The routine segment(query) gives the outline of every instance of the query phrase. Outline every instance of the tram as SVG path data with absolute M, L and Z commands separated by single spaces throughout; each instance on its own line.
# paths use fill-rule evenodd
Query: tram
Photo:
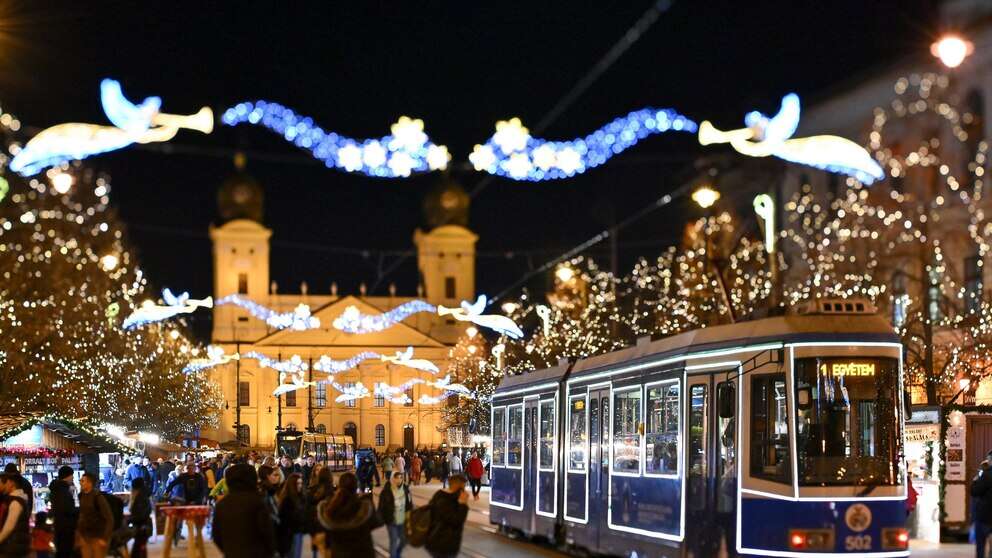
M 807 313 L 702 329 L 654 341 L 645 338 L 627 349 L 503 379 L 492 400 L 493 453 L 490 519 L 498 528 L 597 554 L 632 557 L 753 555 L 785 557 L 854 555 L 884 557 L 909 556 L 905 525 L 906 472 L 901 455 L 905 406 L 902 378 L 902 348 L 892 329 L 866 302 L 822 301 Z
M 346 471 L 351 470 L 354 459 L 354 444 L 352 438 L 346 435 L 334 435 L 310 432 L 303 432 L 292 430 L 284 430 L 276 433 L 278 455 L 285 455 L 294 460 L 310 456 L 314 456 L 317 463 L 323 464 L 333 471 Z

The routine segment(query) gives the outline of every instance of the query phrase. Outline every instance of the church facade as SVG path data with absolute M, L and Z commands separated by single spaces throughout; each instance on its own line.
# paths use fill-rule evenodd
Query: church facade
M 320 321 L 320 328 L 302 331 L 273 329 L 244 309 L 227 304 L 213 309 L 212 344 L 222 347 L 226 354 L 239 353 L 243 358 L 211 369 L 212 378 L 220 386 L 224 399 L 219 428 L 202 431 L 202 436 L 224 442 L 238 440 L 254 448 L 273 448 L 278 428 L 351 435 L 359 447 L 372 447 L 379 451 L 400 447 L 409 449 L 438 446 L 447 440 L 440 423 L 441 404 L 420 403 L 421 396 L 440 396 L 440 390 L 422 383 L 406 390 L 407 403 L 391 403 L 388 398 L 373 396 L 351 401 L 335 401 L 341 393 L 329 383 L 318 383 L 328 377 L 309 366 L 323 356 L 342 361 L 368 350 L 389 357 L 412 346 L 414 358 L 431 360 L 444 374 L 451 349 L 465 329 L 464 323 L 422 312 L 384 331 L 367 334 L 349 334 L 334 328 L 331 323 L 350 306 L 355 306 L 364 314 L 380 314 L 411 300 L 422 299 L 436 305 L 456 306 L 463 300 L 473 300 L 475 293 L 475 246 L 477 238 L 467 227 L 467 196 L 453 183 L 441 183 L 425 204 L 431 229 L 414 231 L 421 283 L 415 296 L 398 296 L 392 286 L 388 295 L 339 294 L 333 286 L 325 293 L 310 292 L 304 283 L 297 294 L 277 293 L 269 274 L 270 239 L 273 232 L 261 223 L 261 188 L 242 171 L 220 189 L 219 200 L 222 222 L 209 230 L 213 247 L 215 300 L 235 293 L 279 312 L 289 312 L 304 303 Z M 431 373 L 377 360 L 365 360 L 355 368 L 337 374 L 334 380 L 345 388 L 361 383 L 371 391 L 378 382 L 397 387 L 414 378 L 433 380 Z M 248 358 L 249 352 L 282 361 L 297 357 L 310 368 L 305 378 L 318 384 L 276 397 L 272 394 L 280 382 L 278 371 L 263 366 L 258 358 Z

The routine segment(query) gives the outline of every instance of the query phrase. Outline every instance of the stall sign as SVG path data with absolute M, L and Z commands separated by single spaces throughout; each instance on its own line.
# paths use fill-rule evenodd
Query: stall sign
M 939 427 L 935 424 L 907 424 L 905 432 L 905 441 L 908 443 L 918 443 L 935 442 L 939 440 Z
M 964 459 L 965 443 L 965 428 L 962 426 L 952 426 L 947 429 L 946 440 L 946 465 L 945 480 L 952 481 L 964 481 L 966 476 Z

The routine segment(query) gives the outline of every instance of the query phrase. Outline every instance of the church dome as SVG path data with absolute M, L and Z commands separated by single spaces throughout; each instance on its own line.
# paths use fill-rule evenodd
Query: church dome
M 435 187 L 427 194 L 424 203 L 424 210 L 426 223 L 431 229 L 446 225 L 458 225 L 467 228 L 469 216 L 470 198 L 459 182 L 453 178 L 450 172 L 444 172 Z
M 221 221 L 225 222 L 237 219 L 247 219 L 262 223 L 264 194 L 261 185 L 250 175 L 245 170 L 245 156 L 240 153 L 235 156 L 235 172 L 223 182 L 218 192 L 218 208 Z

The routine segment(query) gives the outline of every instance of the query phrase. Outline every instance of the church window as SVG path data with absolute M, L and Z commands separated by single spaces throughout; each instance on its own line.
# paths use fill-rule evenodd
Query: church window
M 238 294 L 248 294 L 248 273 L 238 273 Z
M 445 277 L 445 298 L 452 299 L 456 297 L 456 288 L 455 277 L 450 277 Z

